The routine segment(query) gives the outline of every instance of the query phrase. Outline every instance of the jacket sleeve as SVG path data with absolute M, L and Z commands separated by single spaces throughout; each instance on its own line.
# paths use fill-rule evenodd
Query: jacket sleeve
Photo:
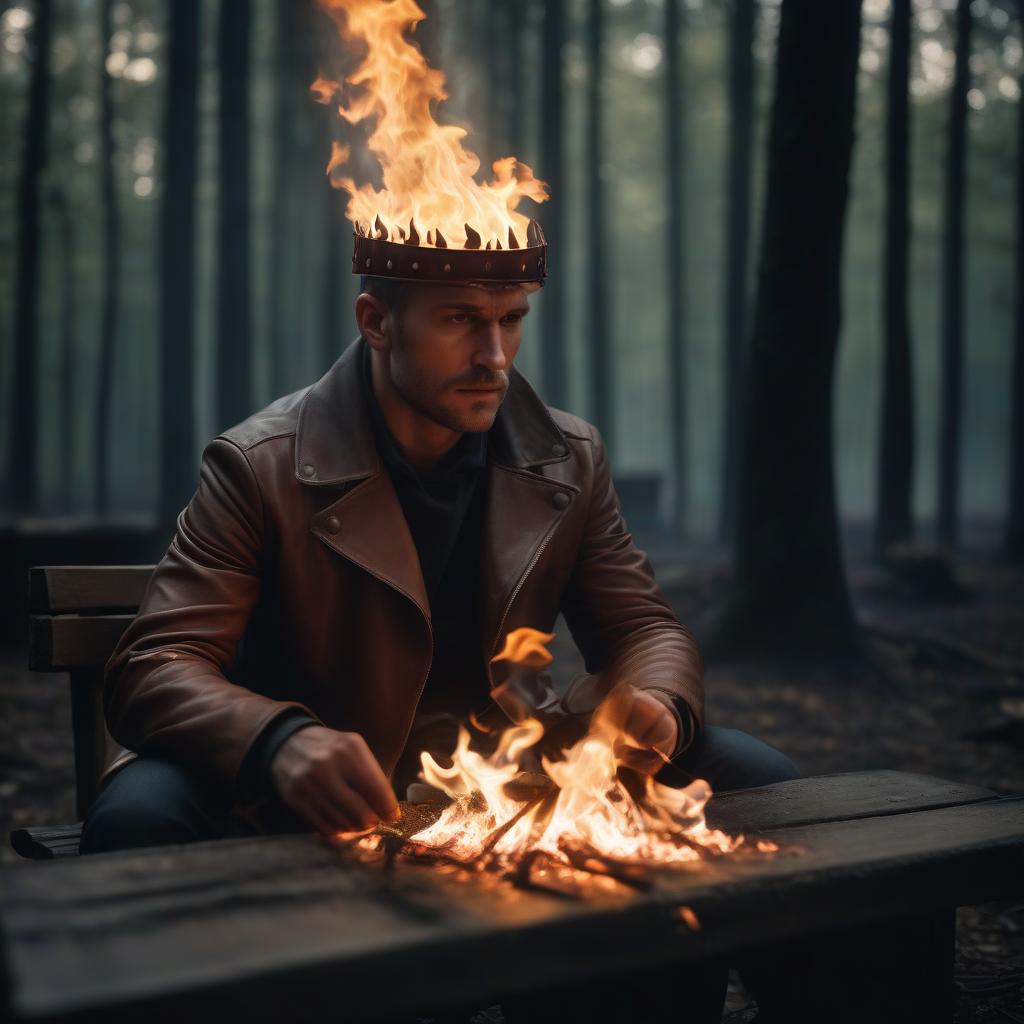
M 563 612 L 589 672 L 601 674 L 601 691 L 606 693 L 619 683 L 627 683 L 684 704 L 693 716 L 689 724 L 681 714 L 681 743 L 677 753 L 704 727 L 703 663 L 692 633 L 680 623 L 658 587 L 648 557 L 636 546 L 623 519 L 611 477 L 606 449 L 596 430 L 591 441 L 593 454 L 593 481 L 586 525 L 578 556 L 563 602 Z
M 234 792 L 240 769 L 252 744 L 271 721 L 293 707 L 317 718 L 304 704 L 271 700 L 229 680 L 227 675 L 261 588 L 261 563 L 266 550 L 265 521 L 259 486 L 245 453 L 227 439 L 217 438 L 204 451 L 197 491 L 179 516 L 173 542 L 151 578 L 138 613 L 122 637 L 105 669 L 104 709 L 109 732 L 119 742 L 141 754 L 167 757 L 190 768 L 211 784 Z

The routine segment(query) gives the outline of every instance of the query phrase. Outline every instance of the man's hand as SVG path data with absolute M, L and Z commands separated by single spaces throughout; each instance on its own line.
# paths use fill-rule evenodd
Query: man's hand
M 311 725 L 296 732 L 283 743 L 271 763 L 270 773 L 278 795 L 285 804 L 325 835 L 340 831 L 358 831 L 370 829 L 380 822 L 397 820 L 399 813 L 397 801 L 390 783 L 362 737 L 356 733 L 336 731 L 319 725 Z
M 654 694 L 628 685 L 616 687 L 595 712 L 593 728 L 600 730 L 613 742 L 615 754 L 621 763 L 645 774 L 654 774 L 667 762 L 679 740 L 679 723 L 675 713 L 666 701 Z

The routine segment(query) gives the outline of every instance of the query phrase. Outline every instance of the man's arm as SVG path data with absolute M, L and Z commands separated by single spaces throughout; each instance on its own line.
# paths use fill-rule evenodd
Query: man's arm
M 117 741 L 140 753 L 166 756 L 186 765 L 225 791 L 235 790 L 240 768 L 252 745 L 271 722 L 292 707 L 315 719 L 313 711 L 296 702 L 273 701 L 225 678 L 260 591 L 266 527 L 262 499 L 254 473 L 244 453 L 230 441 L 219 437 L 208 445 L 203 455 L 198 490 L 178 519 L 177 530 L 166 555 L 155 570 L 139 610 L 107 664 L 104 703 L 108 728 Z
M 682 752 L 703 726 L 704 702 L 703 663 L 691 632 L 679 623 L 657 585 L 647 556 L 635 546 L 621 514 L 611 478 L 606 448 L 595 429 L 591 441 L 594 464 L 594 478 L 587 524 L 576 564 L 563 601 L 563 613 L 585 660 L 588 672 L 601 674 L 601 688 L 606 694 L 616 687 L 633 687 L 656 699 L 675 719 L 677 726 L 674 748 L 662 751 L 672 757 Z

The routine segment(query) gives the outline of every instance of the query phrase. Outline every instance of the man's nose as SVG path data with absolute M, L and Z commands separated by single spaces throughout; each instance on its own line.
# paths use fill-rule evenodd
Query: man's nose
M 505 369 L 508 362 L 503 345 L 501 321 L 487 321 L 484 336 L 475 354 L 475 361 L 477 365 L 484 367 L 493 372 L 497 372 Z

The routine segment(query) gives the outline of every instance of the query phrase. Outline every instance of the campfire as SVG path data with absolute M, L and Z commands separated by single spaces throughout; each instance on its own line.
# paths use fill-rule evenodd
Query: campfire
M 490 754 L 474 749 L 472 732 L 464 727 L 447 767 L 426 751 L 421 756 L 421 778 L 445 804 L 403 805 L 403 820 L 395 826 L 381 826 L 369 835 L 338 835 L 339 843 L 354 845 L 360 852 L 422 863 L 502 876 L 516 885 L 578 896 L 597 881 L 635 889 L 649 888 L 652 868 L 680 867 L 731 854 L 774 854 L 779 846 L 764 840 L 729 835 L 707 826 L 704 812 L 712 790 L 706 781 L 697 779 L 682 789 L 671 787 L 624 767 L 617 751 L 613 693 L 595 714 L 585 737 L 554 756 L 540 755 L 541 774 L 530 769 L 545 731 L 540 721 L 530 717 L 504 730 Z M 493 659 L 511 665 L 510 679 L 520 692 L 530 692 L 530 678 L 553 660 L 545 645 L 552 635 L 522 628 L 509 635 L 503 651 Z

